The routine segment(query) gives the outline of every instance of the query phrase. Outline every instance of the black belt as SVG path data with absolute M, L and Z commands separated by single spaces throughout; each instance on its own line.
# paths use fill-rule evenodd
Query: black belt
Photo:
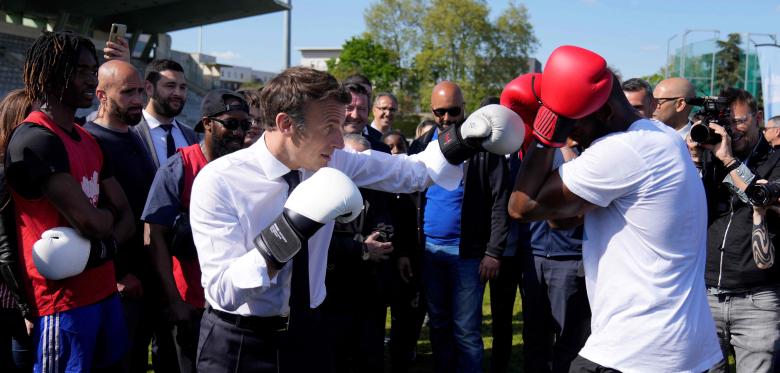
M 287 331 L 288 327 L 288 316 L 271 316 L 267 317 L 253 316 L 245 316 L 233 314 L 214 309 L 210 306 L 208 306 L 206 311 L 214 314 L 223 321 L 236 326 L 240 328 L 247 329 L 259 332 L 278 332 Z

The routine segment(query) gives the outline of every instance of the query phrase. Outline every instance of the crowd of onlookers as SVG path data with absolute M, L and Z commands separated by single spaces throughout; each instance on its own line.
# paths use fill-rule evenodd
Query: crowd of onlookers
M 190 228 L 189 209 L 195 176 L 211 161 L 255 144 L 272 125 L 264 121 L 263 106 L 273 99 L 256 90 L 212 90 L 204 96 L 198 123 L 181 123 L 177 118 L 186 103 L 187 81 L 181 66 L 172 60 L 152 60 L 142 74 L 129 62 L 124 42 L 107 44 L 103 65 L 91 41 L 69 33 L 45 33 L 29 50 L 24 68 L 25 88 L 9 92 L 0 104 L 1 213 L 0 242 L 1 371 L 116 371 L 146 372 L 150 345 L 153 368 L 159 372 L 196 372 L 199 343 L 209 335 L 199 324 L 209 308 L 201 281 L 202 266 Z M 396 194 L 360 188 L 365 208 L 358 220 L 335 224 L 327 257 L 326 296 L 317 333 L 326 358 L 321 371 L 349 372 L 407 371 L 415 364 L 418 338 L 423 327 L 428 327 L 435 369 L 440 372 L 483 371 L 482 307 L 485 288 L 489 283 L 493 341 L 490 372 L 508 372 L 515 334 L 522 332 L 524 372 L 566 372 L 590 333 L 590 314 L 582 260 L 583 225 L 548 222 L 521 223 L 510 218 L 506 208 L 526 149 L 504 156 L 481 151 L 464 162 L 462 182 L 454 191 L 435 185 L 420 193 Z M 621 83 L 628 102 L 642 115 L 673 127 L 687 143 L 706 190 L 708 222 L 706 281 L 710 306 L 724 354 L 734 354 L 739 372 L 768 372 L 774 369 L 780 343 L 780 277 L 773 261 L 778 208 L 774 206 L 751 206 L 744 187 L 780 178 L 780 117 L 764 119 L 755 97 L 738 88 L 724 91 L 732 115 L 714 130 L 726 139 L 723 143 L 702 145 L 691 141 L 693 85 L 683 78 L 669 78 L 653 87 L 638 78 Z M 469 115 L 459 85 L 444 80 L 432 88 L 430 113 L 409 139 L 393 126 L 402 109 L 393 93 L 373 92 L 371 81 L 355 74 L 340 82 L 350 95 L 341 129 L 346 149 L 404 155 L 422 153 L 444 128 L 461 125 Z M 71 227 L 88 242 L 80 272 L 59 276 L 59 263 L 41 263 L 37 249 L 77 244 L 73 233 L 49 227 Z M 555 153 L 554 169 L 588 151 L 571 140 Z M 517 291 L 522 298 L 523 330 L 512 330 Z M 76 109 L 89 107 L 95 99 L 101 106 L 86 118 L 75 118 Z M 388 306 L 391 318 L 390 335 L 385 334 Z M 482 105 L 498 103 L 498 98 L 487 98 Z M 728 372 L 727 363 L 713 369 Z M 678 229 L 689 229 L 682 220 Z

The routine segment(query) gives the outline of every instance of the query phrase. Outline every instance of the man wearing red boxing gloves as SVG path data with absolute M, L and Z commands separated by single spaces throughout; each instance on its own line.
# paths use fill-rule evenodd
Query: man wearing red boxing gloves
M 584 217 L 583 259 L 589 302 L 592 310 L 591 335 L 570 368 L 570 372 L 699 372 L 707 370 L 722 359 L 711 315 L 708 308 L 704 282 L 706 231 L 705 196 L 696 169 L 688 162 L 686 145 L 674 131 L 660 123 L 641 118 L 628 102 L 617 80 L 599 55 L 579 47 L 565 46 L 555 50 L 546 63 L 539 95 L 541 105 L 533 126 L 535 140 L 525 158 L 509 204 L 510 216 L 528 221 Z M 586 148 L 580 156 L 550 173 L 555 148 L 563 145 L 568 136 Z

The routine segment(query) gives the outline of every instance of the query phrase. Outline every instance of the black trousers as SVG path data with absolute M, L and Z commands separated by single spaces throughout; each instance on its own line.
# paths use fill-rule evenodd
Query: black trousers
M 201 320 L 197 352 L 197 371 L 202 373 L 225 372 L 293 373 L 322 371 L 327 361 L 327 342 L 323 337 L 321 312 L 317 309 L 295 312 L 291 316 L 288 330 L 254 329 L 243 328 L 222 319 L 207 308 Z
M 574 360 L 590 334 L 590 312 L 581 265 L 581 258 L 549 258 L 523 254 L 523 310 L 524 326 L 523 331 L 524 347 L 524 364 L 526 372 L 546 372 L 563 373 L 568 372 L 570 363 Z
M 498 276 L 490 281 L 490 293 L 492 321 L 493 348 L 490 366 L 490 372 L 495 373 L 507 372 L 511 353 L 513 332 L 512 328 L 513 308 L 517 294 L 521 284 L 522 272 L 520 256 L 507 256 L 501 258 Z
M 390 360 L 393 373 L 403 373 L 408 372 L 415 356 L 417 343 L 420 335 L 426 313 L 425 300 L 421 290 L 420 278 L 421 268 L 418 257 L 414 254 L 411 258 L 413 276 L 408 284 L 401 278 L 398 271 L 394 268 L 393 269 L 390 309 L 391 309 L 390 352 Z
M 185 322 L 176 323 L 171 325 L 171 333 L 176 352 L 176 356 L 181 373 L 192 373 L 196 372 L 196 359 L 200 325 L 203 311 L 201 308 L 199 315 L 192 320 Z
M 620 371 L 611 368 L 605 367 L 586 359 L 579 355 L 572 361 L 568 372 L 571 373 L 621 373 Z
M 286 332 L 270 332 L 263 333 L 253 330 L 240 328 L 219 318 L 216 314 L 206 311 L 203 315 L 200 326 L 197 354 L 197 371 L 202 373 L 219 372 L 244 372 L 277 373 L 279 368 L 280 348 Z

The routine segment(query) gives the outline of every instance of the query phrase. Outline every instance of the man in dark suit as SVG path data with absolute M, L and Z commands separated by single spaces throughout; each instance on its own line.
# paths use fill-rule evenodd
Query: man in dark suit
M 177 121 L 175 117 L 180 114 L 186 101 L 187 86 L 182 66 L 176 62 L 171 60 L 161 59 L 150 62 L 145 71 L 145 90 L 149 99 L 143 111 L 143 117 L 140 123 L 133 128 L 142 138 L 157 168 L 179 148 L 200 142 L 198 136 L 189 126 Z
M 370 95 L 363 84 L 346 83 L 345 86 L 352 96 L 352 101 L 346 106 L 346 117 L 342 129 L 342 134 L 359 134 L 369 140 L 372 149 L 390 154 L 390 148 L 381 141 L 382 133 L 368 125 L 368 113 L 370 105 Z
M 168 158 L 176 153 L 176 149 L 199 143 L 199 138 L 192 128 L 176 120 L 176 116 L 182 112 L 186 100 L 187 86 L 182 66 L 173 60 L 160 59 L 151 61 L 146 68 L 144 86 L 148 99 L 146 106 L 142 112 L 142 118 L 139 124 L 129 129 L 140 136 L 150 157 L 154 161 L 155 170 L 166 163 Z M 179 371 L 175 345 L 166 322 L 159 322 L 154 327 L 154 339 L 152 343 L 153 364 L 156 371 Z M 161 313 L 159 320 L 166 320 L 165 315 Z M 154 295 L 159 298 L 163 302 L 161 293 Z

